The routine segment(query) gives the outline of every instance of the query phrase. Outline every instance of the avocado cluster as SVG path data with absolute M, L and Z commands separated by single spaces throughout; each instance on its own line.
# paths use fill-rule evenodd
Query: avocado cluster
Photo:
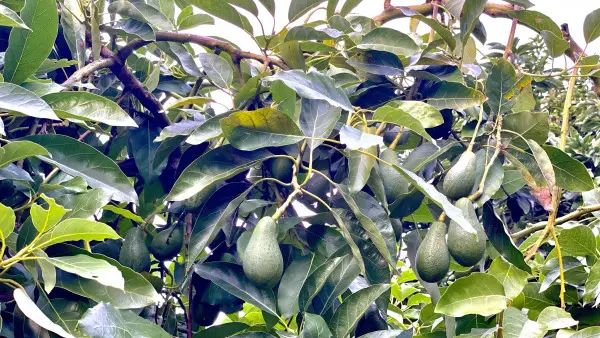
M 484 258 L 486 247 L 486 236 L 482 226 L 478 221 L 472 202 L 466 198 L 461 198 L 456 202 L 456 206 L 461 209 L 469 222 L 476 229 L 477 234 L 470 233 L 463 229 L 459 224 L 452 220 L 449 226 L 442 222 L 434 222 L 429 229 L 425 237 L 417 251 L 416 260 L 416 270 L 421 279 L 426 282 L 432 283 L 436 283 L 440 281 L 445 277 L 449 270 L 451 256 L 460 265 L 468 267 L 473 266 Z
M 184 243 L 184 234 L 183 223 L 179 222 L 171 226 L 167 227 L 154 236 L 150 244 L 147 245 L 143 229 L 139 227 L 134 227 L 128 231 L 120 248 L 118 255 L 118 261 L 123 265 L 137 272 L 146 272 L 150 270 L 151 263 L 150 254 L 160 261 L 164 261 L 172 259 L 179 253 Z M 97 253 L 103 250 L 108 252 L 105 248 L 98 248 Z M 111 254 L 116 256 L 116 252 Z

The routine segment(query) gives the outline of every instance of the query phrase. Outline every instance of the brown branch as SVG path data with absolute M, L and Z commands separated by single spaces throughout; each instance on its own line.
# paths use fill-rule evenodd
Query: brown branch
M 600 211 L 600 204 L 597 204 L 584 207 L 580 207 L 575 211 L 563 216 L 556 218 L 555 224 L 561 224 L 571 220 L 576 219 L 589 213 Z M 546 227 L 548 223 L 547 221 L 544 221 L 533 224 L 529 227 L 525 229 L 518 232 L 512 234 L 511 237 L 514 239 L 518 239 L 527 236 L 536 232 L 542 230 Z
M 513 18 L 512 20 L 511 29 L 509 33 L 509 38 L 505 48 L 505 51 L 503 57 L 504 60 L 507 60 L 508 58 L 512 53 L 512 48 L 514 43 L 514 39 L 516 31 L 516 28 L 518 24 L 518 20 L 517 18 Z M 519 8 L 515 6 L 515 9 Z
M 81 68 L 72 74 L 67 80 L 62 83 L 63 86 L 71 85 L 82 81 L 86 77 L 90 75 L 99 70 L 110 67 L 115 62 L 111 57 L 106 59 L 100 59 L 93 62 Z
M 565 23 L 561 25 L 561 30 L 563 34 L 564 39 L 569 42 L 570 46 L 565 52 L 565 55 L 571 59 L 574 63 L 578 62 L 579 58 L 587 56 L 585 52 L 573 39 L 570 33 L 568 24 Z M 593 88 L 595 93 L 600 96 L 600 78 L 596 77 L 590 77 L 594 87 Z
M 125 65 L 125 59 L 121 59 L 118 54 L 113 54 L 106 46 L 102 46 L 100 53 L 103 58 L 112 59 L 113 63 L 109 67 L 110 69 L 121 82 L 124 86 L 124 90 L 127 90 L 136 97 L 145 108 L 149 110 L 160 126 L 164 127 L 170 124 L 170 122 L 166 114 L 162 113 L 163 108 L 159 101 L 154 97 Z

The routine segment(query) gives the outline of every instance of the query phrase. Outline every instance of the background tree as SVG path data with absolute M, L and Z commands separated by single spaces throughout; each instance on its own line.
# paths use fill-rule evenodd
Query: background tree
M 572 39 L 567 25 L 559 26 L 527 1 L 435 0 L 407 8 L 383 1 L 381 14 L 371 18 L 352 12 L 361 1 L 290 1 L 287 25 L 280 31 L 254 30 L 247 17 L 257 17 L 259 7 L 275 15 L 275 0 L 110 0 L 11 0 L 0 3 L 0 28 L 3 70 L 0 85 L 0 283 L 2 336 L 11 337 L 427 337 L 594 337 L 600 335 L 600 277 L 598 221 L 600 214 L 600 193 L 595 182 L 598 174 L 598 55 L 586 55 L 586 45 L 600 36 L 600 9 L 589 14 L 583 24 L 585 46 Z M 260 46 L 260 53 L 250 53 L 221 38 L 183 33 L 186 29 L 214 23 L 217 17 L 241 29 Z M 487 37 L 480 15 L 513 19 L 504 43 L 489 43 L 489 54 L 476 53 Z M 518 24 L 534 29 L 540 37 L 525 42 L 514 36 Z M 410 19 L 410 32 L 382 26 L 389 21 Z M 214 93 L 225 94 L 232 100 L 225 114 Z M 428 27 L 425 35 L 416 34 L 418 26 Z M 326 20 L 316 20 L 316 12 L 324 12 Z

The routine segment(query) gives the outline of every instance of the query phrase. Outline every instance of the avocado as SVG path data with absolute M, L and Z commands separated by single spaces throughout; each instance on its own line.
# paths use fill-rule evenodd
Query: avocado
M 259 221 L 253 231 L 245 250 L 243 262 L 243 271 L 248 278 L 259 286 L 270 288 L 274 287 L 279 281 L 283 272 L 283 257 L 277 239 L 278 231 L 276 222 L 272 217 L 266 216 Z
M 447 240 L 448 249 L 453 258 L 461 265 L 467 267 L 477 264 L 484 256 L 486 248 L 486 236 L 484 231 L 477 218 L 472 202 L 466 198 L 461 198 L 456 202 L 456 206 L 461 209 L 471 224 L 477 231 L 477 235 L 468 232 L 454 221 L 450 221 Z
M 176 224 L 158 233 L 153 239 L 149 248 L 150 251 L 157 260 L 164 261 L 174 258 L 179 252 L 183 246 L 184 238 L 183 223 L 176 223 Z
M 202 295 L 196 294 L 193 298 L 191 306 L 192 316 L 193 320 L 200 326 L 208 326 L 212 325 L 215 321 L 219 313 L 219 306 L 213 305 L 208 304 L 201 301 Z
M 450 257 L 445 237 L 447 228 L 446 224 L 442 222 L 434 222 L 429 229 L 425 237 L 417 251 L 416 262 L 416 269 L 421 279 L 430 283 L 437 283 L 446 275 L 449 270 L 450 262 Z
M 367 310 L 362 318 L 358 322 L 355 330 L 354 337 L 361 337 L 369 333 L 377 331 L 387 330 L 388 326 L 386 321 L 381 315 L 374 303 L 373 302 Z
M 393 230 L 395 234 L 396 242 L 398 242 L 402 240 L 402 236 L 403 228 L 402 222 L 400 219 L 396 219 L 392 218 L 390 220 Z
M 146 246 L 144 239 L 144 231 L 138 227 L 134 227 L 128 231 L 121 248 L 119 256 L 119 261 L 121 264 L 130 268 L 137 272 L 149 271 L 151 263 L 150 258 L 150 254 Z
M 205 189 L 194 195 L 186 199 L 181 202 L 187 211 L 194 213 L 200 211 L 201 208 L 211 195 L 216 191 L 216 187 L 212 186 L 207 189 Z
M 471 192 L 475 184 L 476 176 L 476 155 L 472 151 L 467 150 L 460 156 L 458 160 L 447 172 L 442 183 L 442 189 L 446 196 L 456 200 L 468 196 Z
M 278 157 L 276 158 L 272 158 L 267 161 L 267 166 L 268 170 L 273 176 L 275 178 L 285 183 L 289 183 L 292 179 L 293 169 L 294 162 L 287 158 Z
M 399 195 L 408 194 L 409 183 L 404 176 L 392 167 L 382 163 L 379 167 L 382 181 L 384 186 L 387 202 L 392 203 Z M 400 166 L 398 155 L 393 149 L 386 149 L 380 153 L 380 158 L 384 161 L 396 166 Z

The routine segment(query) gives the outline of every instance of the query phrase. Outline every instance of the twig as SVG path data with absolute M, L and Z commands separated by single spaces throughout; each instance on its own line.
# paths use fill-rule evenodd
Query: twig
M 561 224 L 580 217 L 585 215 L 596 211 L 600 211 L 600 204 L 590 205 L 591 206 L 580 207 L 576 210 L 566 215 L 556 218 L 555 225 Z M 514 239 L 518 239 L 532 234 L 538 231 L 542 230 L 547 227 L 548 221 L 544 221 L 533 224 L 529 227 L 525 229 L 518 232 L 512 234 L 511 237 Z
M 511 56 L 512 52 L 512 48 L 516 31 L 517 23 L 518 25 L 518 19 L 513 17 L 512 22 L 511 29 L 509 34 L 509 38 L 505 48 L 505 51 L 503 57 L 504 60 L 507 60 L 510 54 Z M 519 7 L 515 6 L 515 10 Z
M 101 69 L 108 68 L 113 65 L 115 61 L 111 57 L 106 59 L 100 59 L 93 62 L 81 68 L 72 74 L 67 80 L 62 83 L 63 86 L 71 85 L 82 81 L 86 77 Z

